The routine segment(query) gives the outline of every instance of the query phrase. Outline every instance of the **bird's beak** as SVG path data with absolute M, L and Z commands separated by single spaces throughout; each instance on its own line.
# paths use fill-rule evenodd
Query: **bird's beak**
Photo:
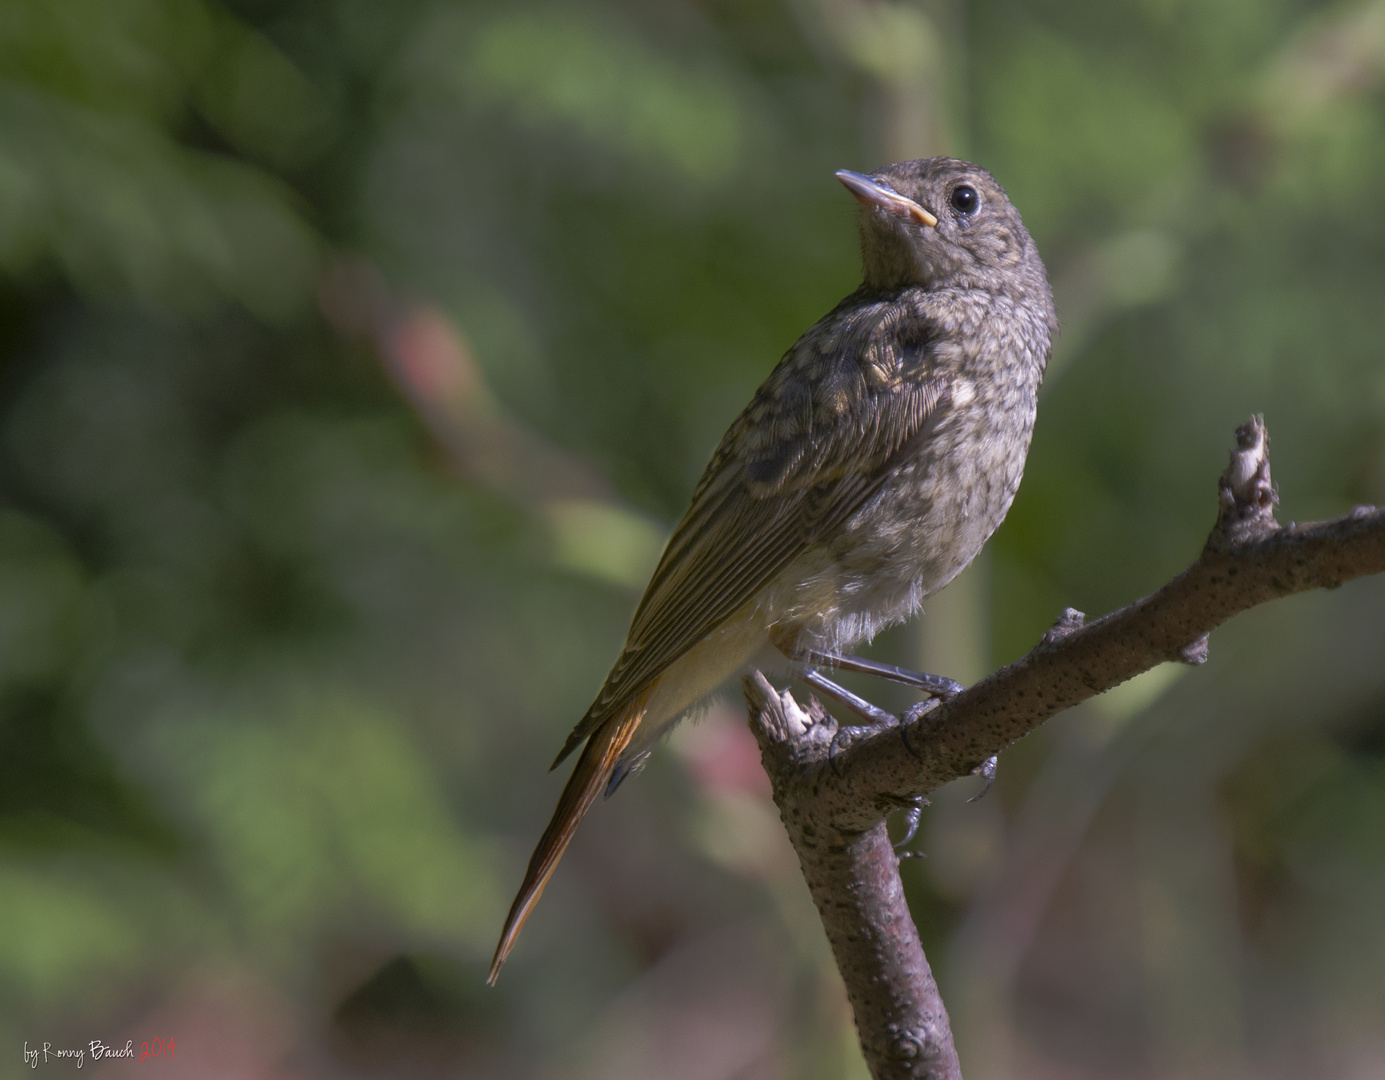
M 882 182 L 863 174 L 848 170 L 839 170 L 835 175 L 862 205 L 870 205 L 902 217 L 908 218 L 921 225 L 935 227 L 939 220 L 927 210 L 912 200 L 894 191 Z

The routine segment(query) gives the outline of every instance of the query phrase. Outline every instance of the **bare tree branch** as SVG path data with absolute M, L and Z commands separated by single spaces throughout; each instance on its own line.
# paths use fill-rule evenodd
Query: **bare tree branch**
M 781 813 L 845 980 L 867 1062 L 877 1080 L 961 1077 L 946 1014 L 910 917 L 884 823 L 887 814 L 968 773 L 1050 717 L 1164 662 L 1203 663 L 1210 632 L 1235 614 L 1271 600 L 1315 588 L 1334 588 L 1356 577 L 1385 571 L 1385 511 L 1363 506 L 1336 521 L 1281 527 L 1272 514 L 1276 498 L 1269 474 L 1267 433 L 1259 416 L 1237 429 L 1237 447 L 1219 485 L 1219 517 L 1199 558 L 1159 591 L 1091 623 L 1069 608 L 1030 653 L 916 718 L 862 739 L 827 760 L 835 723 L 814 700 L 805 713 L 787 692 L 779 695 L 758 671 L 744 682 L 751 720 Z
M 805 713 L 787 690 L 779 694 L 759 671 L 743 680 L 753 729 L 773 786 L 773 793 L 847 987 L 865 1056 L 876 1078 L 930 1077 L 939 1080 L 960 1080 L 961 1074 L 944 1005 L 926 959 L 904 895 L 898 864 L 882 815 L 865 830 L 839 830 L 819 820 L 812 764 L 824 754 L 837 726 L 814 699 Z

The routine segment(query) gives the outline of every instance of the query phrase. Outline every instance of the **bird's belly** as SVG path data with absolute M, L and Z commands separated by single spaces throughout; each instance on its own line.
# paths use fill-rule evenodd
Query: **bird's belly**
M 941 589 L 971 562 L 1006 515 L 1018 487 L 1024 456 L 1013 452 L 1017 440 L 1027 449 L 1033 419 L 1001 433 L 994 427 L 957 437 L 951 452 L 930 454 L 903 464 L 837 533 L 799 560 L 781 580 L 781 621 L 798 624 L 800 636 L 833 650 L 843 650 L 916 613 L 925 598 Z

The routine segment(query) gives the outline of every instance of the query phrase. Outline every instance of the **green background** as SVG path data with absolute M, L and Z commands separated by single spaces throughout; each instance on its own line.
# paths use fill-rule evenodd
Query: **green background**
M 853 205 L 831 174 L 937 152 L 979 160 L 1004 183 L 1046 257 L 1062 323 L 1023 489 L 986 555 L 913 626 L 881 637 L 876 654 L 970 680 L 1026 651 L 1066 605 L 1095 615 L 1150 591 L 1195 556 L 1215 516 L 1215 482 L 1240 421 L 1265 413 L 1284 520 L 1333 516 L 1385 496 L 1385 2 L 1160 0 L 762 0 L 569 5 L 347 0 L 1 0 L 0 5 L 0 1075 L 25 1075 L 23 1048 L 174 1040 L 176 1059 L 102 1067 L 110 1076 L 808 1079 L 864 1076 L 843 995 L 733 698 L 590 816 L 494 991 L 482 983 L 502 915 L 562 780 L 544 770 L 613 660 L 640 589 L 712 446 L 780 354 L 859 280 Z M 972 780 L 939 793 L 903 877 L 953 1017 L 967 1077 L 1367 1077 L 1385 1064 L 1385 580 L 1256 609 L 1215 635 L 1203 668 L 1161 668 L 1059 719 L 1003 756 L 996 792 L 971 806 Z

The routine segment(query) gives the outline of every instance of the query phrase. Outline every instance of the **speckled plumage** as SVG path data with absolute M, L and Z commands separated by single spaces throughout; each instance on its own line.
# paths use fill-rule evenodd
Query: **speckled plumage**
M 864 206 L 860 221 L 866 281 L 796 341 L 722 438 L 636 612 L 627 645 L 594 704 L 563 750 L 565 755 L 637 690 L 751 603 L 749 617 L 785 637 L 842 650 L 907 617 L 970 562 L 1003 518 L 1018 486 L 1033 427 L 1036 398 L 1056 324 L 1044 268 L 1014 208 L 988 172 L 948 158 L 893 165 L 873 175 L 924 205 L 945 209 L 947 187 L 966 181 L 982 193 L 977 219 L 964 226 L 943 216 L 932 230 Z M 648 717 L 634 753 L 665 726 Z M 934 242 L 918 253 L 919 238 Z
M 580 817 L 612 771 L 645 751 L 657 736 L 749 663 L 765 661 L 771 641 L 781 648 L 842 651 L 907 617 L 970 562 L 1005 516 L 1019 484 L 1034 424 L 1036 398 L 1057 323 L 1044 268 L 1019 216 L 989 172 L 964 162 L 937 158 L 888 166 L 868 177 L 896 202 L 861 201 L 863 284 L 795 342 L 722 438 L 640 604 L 625 647 L 595 702 L 571 735 L 558 760 L 589 740 L 550 826 L 539 845 L 497 951 L 494 976 Z M 978 194 L 976 210 L 962 214 L 949 202 L 963 185 Z

